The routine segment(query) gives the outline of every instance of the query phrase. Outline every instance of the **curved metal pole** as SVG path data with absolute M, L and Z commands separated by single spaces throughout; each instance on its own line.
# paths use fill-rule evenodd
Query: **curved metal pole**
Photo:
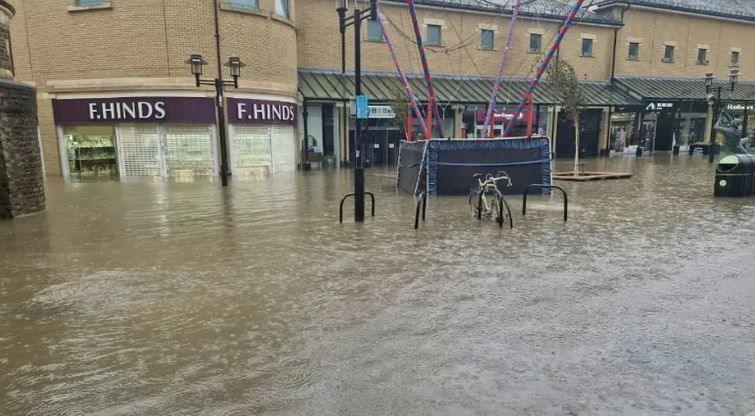
M 563 193 L 564 199 L 564 222 L 568 222 L 568 195 L 566 191 L 563 187 L 556 185 L 550 185 L 534 184 L 528 186 L 525 190 L 523 194 L 523 200 L 522 215 L 526 215 L 527 199 L 528 194 L 531 189 L 555 189 L 559 190 Z
M 421 112 L 418 105 L 418 100 L 410 84 L 409 83 L 398 57 L 395 47 L 389 37 L 385 26 L 383 17 L 379 16 L 377 20 L 381 29 L 382 34 L 390 51 L 393 61 L 403 85 L 405 94 L 410 101 L 414 113 L 418 115 L 418 119 L 425 138 L 430 139 L 431 135 L 425 122 L 421 116 Z
M 554 56 L 567 32 L 574 22 L 577 14 L 582 6 L 585 0 L 577 0 L 570 13 L 562 26 L 554 43 L 551 48 L 546 54 L 544 59 L 536 74 L 536 75 L 530 83 L 524 98 L 520 102 L 514 114 L 514 118 L 508 121 L 502 134 L 506 136 L 512 128 L 514 119 L 521 113 L 527 102 L 528 93 L 531 96 L 536 88 Z
M 428 90 L 428 111 L 432 111 L 434 119 L 439 131 L 440 137 L 445 137 L 443 123 L 439 115 L 440 109 L 437 101 L 434 87 L 432 81 L 422 38 L 418 21 L 414 0 L 409 0 L 407 1 L 412 22 L 413 28 L 420 57 Z M 427 140 L 431 140 L 429 136 Z
M 489 128 L 493 120 L 497 94 L 501 84 L 504 80 L 505 65 L 507 61 L 513 37 L 521 6 L 522 0 L 517 0 L 513 12 L 505 44 L 499 63 L 497 77 L 494 84 L 492 94 L 489 102 L 483 129 L 483 137 L 492 137 L 492 134 L 489 134 Z

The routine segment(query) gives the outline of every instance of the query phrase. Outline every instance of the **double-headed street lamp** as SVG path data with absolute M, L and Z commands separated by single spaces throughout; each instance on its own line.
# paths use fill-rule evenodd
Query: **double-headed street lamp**
M 354 25 L 355 67 L 355 99 L 362 95 L 361 84 L 361 23 L 365 20 L 377 20 L 377 0 L 370 0 L 370 6 L 367 10 L 361 11 L 355 8 L 352 16 L 346 18 L 346 0 L 341 0 L 339 6 L 336 10 L 339 17 L 339 29 L 342 36 L 342 61 L 345 68 L 344 40 L 346 27 Z M 358 113 L 355 122 L 355 167 L 354 174 L 355 222 L 364 222 L 365 212 L 365 188 L 363 158 L 362 127 L 362 121 Z
M 192 75 L 194 75 L 197 87 L 204 85 L 214 85 L 216 95 L 215 99 L 217 111 L 217 126 L 219 135 L 221 159 L 220 174 L 223 188 L 227 186 L 229 173 L 228 168 L 228 149 L 225 119 L 225 109 L 224 86 L 232 86 L 238 89 L 238 80 L 241 73 L 241 68 L 246 65 L 237 57 L 230 57 L 228 62 L 223 65 L 229 67 L 230 74 L 232 81 L 222 79 L 222 71 L 218 67 L 218 76 L 213 79 L 208 79 L 201 78 L 203 67 L 207 63 L 200 54 L 192 54 L 186 63 L 190 64 Z
M 716 136 L 715 127 L 719 115 L 722 91 L 722 86 L 718 85 L 716 95 L 711 94 L 715 77 L 713 73 L 707 73 L 705 79 L 706 93 L 709 105 L 714 107 L 711 132 L 709 152 L 709 162 L 713 163 L 715 159 Z M 729 74 L 730 90 L 730 96 L 735 90 L 739 75 L 739 69 L 732 69 Z

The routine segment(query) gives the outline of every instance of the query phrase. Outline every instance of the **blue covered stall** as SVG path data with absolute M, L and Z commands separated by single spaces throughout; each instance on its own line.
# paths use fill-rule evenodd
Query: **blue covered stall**
M 498 172 L 505 171 L 512 180 L 512 187 L 500 187 L 503 194 L 522 194 L 527 186 L 533 184 L 551 184 L 550 145 L 549 139 L 544 137 L 514 138 L 477 140 L 461 139 L 435 139 L 430 141 L 402 142 L 400 148 L 397 180 L 399 188 L 409 193 L 416 194 L 425 191 L 431 196 L 450 195 L 467 195 L 474 184 L 473 175 L 490 173 L 494 175 Z

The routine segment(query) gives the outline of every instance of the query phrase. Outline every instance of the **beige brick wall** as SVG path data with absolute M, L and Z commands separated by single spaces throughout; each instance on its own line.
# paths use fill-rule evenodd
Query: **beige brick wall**
M 39 116 L 47 174 L 60 174 L 59 152 L 49 93 L 59 91 L 62 82 L 70 91 L 85 90 L 114 90 L 192 88 L 189 67 L 184 62 L 191 53 L 201 53 L 209 63 L 205 68 L 205 75 L 214 77 L 216 60 L 212 1 L 201 0 L 167 0 L 160 2 L 149 0 L 111 0 L 112 8 L 71 11 L 75 0 L 11 0 L 18 13 L 10 25 L 17 76 L 19 80 L 35 84 L 39 93 Z M 241 90 L 296 96 L 297 66 L 294 2 L 290 22 L 274 17 L 274 0 L 260 0 L 260 13 L 245 13 L 223 9 L 220 13 L 221 59 L 225 61 L 230 56 L 238 56 L 248 65 L 242 71 Z M 98 86 L 92 80 L 110 79 Z
M 418 7 L 418 16 L 424 36 L 427 21 L 443 21 L 442 35 L 444 47 L 428 47 L 428 60 L 432 74 L 449 74 L 475 76 L 495 76 L 501 51 L 505 42 L 510 18 L 491 14 L 465 13 Z M 306 17 L 298 22 L 299 66 L 307 68 L 323 68 L 340 70 L 340 36 L 334 0 L 310 0 L 297 2 L 297 14 Z M 611 50 L 613 42 L 613 29 L 595 26 L 577 25 L 571 29 L 562 47 L 560 56 L 572 63 L 580 76 L 593 80 L 609 79 Z M 521 19 L 513 41 L 507 71 L 508 76 L 525 77 L 532 73 L 533 63 L 543 54 L 529 54 L 528 49 L 529 41 L 528 30 L 535 30 L 543 33 L 543 48 L 560 28 L 560 22 Z M 383 4 L 380 9 L 389 21 L 388 26 L 389 35 L 395 44 L 401 62 L 407 72 L 419 74 L 422 70 L 416 46 L 413 42 L 412 24 L 406 7 Z M 383 43 L 365 41 L 363 49 L 363 69 L 367 71 L 395 71 L 387 46 Z M 480 25 L 485 27 L 496 26 L 494 50 L 479 50 Z M 595 35 L 594 58 L 580 57 L 581 40 L 579 36 L 583 34 Z M 347 69 L 353 69 L 353 27 L 347 30 Z M 363 27 L 362 39 L 366 39 L 367 28 Z
M 718 78 L 728 78 L 731 48 L 741 48 L 740 65 L 743 80 L 755 80 L 755 45 L 752 41 L 755 37 L 755 25 L 716 19 L 707 19 L 700 17 L 633 9 L 631 7 L 625 14 L 625 26 L 619 33 L 617 48 L 617 75 L 683 77 L 702 77 L 709 72 L 714 72 Z M 640 59 L 636 61 L 627 60 L 629 40 L 641 40 Z M 669 42 L 675 43 L 675 60 L 672 64 L 662 62 L 665 44 Z M 709 46 L 707 65 L 697 64 L 698 46 Z

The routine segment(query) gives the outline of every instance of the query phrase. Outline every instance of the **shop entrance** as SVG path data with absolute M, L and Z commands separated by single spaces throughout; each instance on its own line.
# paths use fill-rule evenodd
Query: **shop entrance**
M 600 128 L 603 111 L 599 109 L 586 109 L 581 111 L 580 122 L 580 156 L 596 156 L 599 152 L 599 146 Z M 575 128 L 573 122 L 569 119 L 563 111 L 558 115 L 558 128 L 556 140 L 556 155 L 559 157 L 565 157 L 574 156 L 575 150 Z

